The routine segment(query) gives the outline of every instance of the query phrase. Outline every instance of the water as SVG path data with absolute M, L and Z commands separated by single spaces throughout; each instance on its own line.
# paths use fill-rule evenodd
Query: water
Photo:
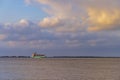
M 90 58 L 72 59 L 2 59 L 1 57 L 0 62 L 0 80 L 120 80 L 120 58 Z

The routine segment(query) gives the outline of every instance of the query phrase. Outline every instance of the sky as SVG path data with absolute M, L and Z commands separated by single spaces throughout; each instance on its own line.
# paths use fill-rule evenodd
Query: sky
M 120 4 L 120 0 L 63 0 L 11 0 L 0 0 L 0 56 L 9 55 L 30 55 L 34 52 L 35 52 L 49 56 L 120 56 Z

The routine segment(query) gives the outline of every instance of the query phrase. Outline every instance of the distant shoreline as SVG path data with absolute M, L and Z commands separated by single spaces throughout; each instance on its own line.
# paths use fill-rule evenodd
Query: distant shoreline
M 120 57 L 108 57 L 96 56 L 55 56 L 50 58 L 120 58 Z
M 44 57 L 47 58 L 120 58 L 120 57 L 108 57 L 96 56 L 54 56 L 52 57 Z M 33 58 L 30 56 L 0 56 L 0 58 Z
M 32 58 L 29 56 L 0 56 L 0 58 Z

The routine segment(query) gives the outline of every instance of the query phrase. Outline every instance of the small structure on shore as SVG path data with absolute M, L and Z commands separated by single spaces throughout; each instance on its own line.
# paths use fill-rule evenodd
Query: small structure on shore
M 47 57 L 43 54 L 37 54 L 36 52 L 32 54 L 32 58 L 44 58 Z

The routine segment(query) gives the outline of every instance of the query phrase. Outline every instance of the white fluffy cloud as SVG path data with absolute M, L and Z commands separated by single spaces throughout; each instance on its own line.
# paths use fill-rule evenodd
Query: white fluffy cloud
M 59 26 L 60 25 L 60 21 L 59 18 L 54 17 L 52 18 L 44 18 L 39 24 L 39 26 L 46 28 Z
M 29 26 L 30 24 L 30 22 L 24 19 L 21 19 L 18 24 L 19 24 L 19 25 L 24 27 L 25 26 Z
M 96 0 L 85 0 L 87 1 L 81 0 L 67 0 L 63 1 L 59 0 L 27 0 L 27 2 L 38 2 L 40 4 L 44 5 L 43 9 L 51 16 L 46 18 L 45 18 L 41 21 L 40 22 L 40 26 L 48 28 L 49 27 L 56 27 L 55 30 L 55 31 L 68 32 L 75 32 L 86 29 L 86 30 L 91 31 L 109 30 L 112 30 L 119 29 L 120 23 L 120 1 L 118 0 Z M 61 23 L 62 21 L 62 25 Z

